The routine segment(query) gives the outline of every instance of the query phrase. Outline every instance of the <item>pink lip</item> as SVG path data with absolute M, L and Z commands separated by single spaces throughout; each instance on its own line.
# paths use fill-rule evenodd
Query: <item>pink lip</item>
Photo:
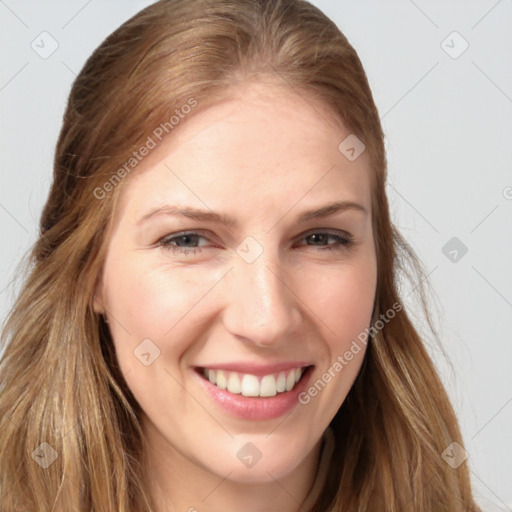
M 298 368 L 300 368 L 312 365 L 312 363 L 307 361 L 291 361 L 289 362 L 284 362 L 272 364 L 259 364 L 243 362 L 235 362 L 214 364 L 210 364 L 202 366 L 198 366 L 198 368 L 205 368 L 219 370 L 224 370 L 258 376 L 262 376 Z
M 280 393 L 273 397 L 267 397 L 263 398 L 255 397 L 246 397 L 240 394 L 232 394 L 226 390 L 222 390 L 207 380 L 197 371 L 193 372 L 214 402 L 225 412 L 234 417 L 250 420 L 267 420 L 279 417 L 290 411 L 299 403 L 298 396 L 307 386 L 312 373 L 313 367 L 309 367 L 304 373 L 300 380 L 292 390 L 288 392 Z M 287 368 L 306 366 L 304 364 L 296 366 L 297 362 Z M 266 373 L 271 366 L 266 366 Z M 235 371 L 241 367 L 237 365 Z M 243 373 L 252 373 L 245 370 Z

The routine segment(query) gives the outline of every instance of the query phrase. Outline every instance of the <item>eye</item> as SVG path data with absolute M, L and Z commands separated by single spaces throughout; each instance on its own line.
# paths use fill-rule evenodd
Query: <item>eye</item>
M 163 238 L 157 244 L 167 250 L 171 250 L 176 253 L 191 254 L 201 253 L 202 249 L 196 245 L 200 238 L 209 241 L 207 237 L 196 232 L 184 232 L 175 235 L 171 235 Z
M 354 237 L 348 233 L 343 234 L 317 231 L 309 234 L 301 240 L 309 240 L 314 242 L 312 246 L 320 246 L 318 250 L 323 251 L 327 250 L 329 251 L 333 250 L 348 249 L 354 244 Z M 329 239 L 334 240 L 334 243 L 327 243 Z
M 210 239 L 198 232 L 184 232 L 167 236 L 159 240 L 157 244 L 166 250 L 170 250 L 176 253 L 188 255 L 194 255 L 202 252 L 202 247 L 198 245 L 201 239 L 210 242 Z M 348 249 L 355 244 L 353 236 L 346 232 L 340 233 L 335 233 L 319 231 L 308 234 L 299 241 L 307 240 L 314 243 L 305 245 L 317 246 L 319 251 L 330 251 L 335 250 Z M 334 240 L 334 243 L 328 243 L 329 239 Z

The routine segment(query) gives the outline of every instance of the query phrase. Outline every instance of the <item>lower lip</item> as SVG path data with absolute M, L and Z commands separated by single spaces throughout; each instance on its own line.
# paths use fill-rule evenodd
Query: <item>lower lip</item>
M 280 393 L 273 397 L 246 397 L 240 394 L 232 394 L 226 390 L 222 390 L 207 380 L 196 371 L 193 372 L 199 379 L 201 384 L 217 404 L 227 413 L 238 418 L 253 420 L 267 420 L 277 418 L 291 411 L 299 403 L 298 396 L 307 386 L 313 367 L 309 366 L 297 384 L 291 391 Z

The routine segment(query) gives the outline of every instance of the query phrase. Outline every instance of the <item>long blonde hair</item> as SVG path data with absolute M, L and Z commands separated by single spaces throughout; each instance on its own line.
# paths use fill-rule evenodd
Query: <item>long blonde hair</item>
M 378 278 L 374 320 L 399 302 L 398 281 L 407 260 L 422 273 L 416 258 L 391 222 L 385 188 L 386 164 L 383 133 L 368 82 L 358 56 L 334 23 L 308 2 L 297 0 L 161 0 L 138 13 L 114 32 L 91 55 L 72 86 L 56 149 L 53 184 L 41 218 L 40 235 L 32 250 L 25 283 L 1 334 L 6 349 L 0 362 L 0 501 L 2 511 L 64 511 L 147 512 L 152 509 L 143 485 L 143 441 L 139 420 L 141 412 L 119 369 L 107 325 L 93 310 L 93 294 L 102 266 L 112 218 L 125 172 L 120 172 L 134 150 L 144 144 L 157 127 L 170 120 L 176 111 L 193 99 L 199 107 L 242 82 L 266 75 L 275 77 L 296 90 L 321 98 L 365 144 L 371 157 L 373 229 L 377 256 Z M 418 333 L 404 309 L 369 339 L 363 366 L 347 398 L 331 423 L 337 442 L 324 488 L 313 508 L 314 512 L 478 511 L 471 492 L 467 462 L 454 469 L 442 458 L 442 452 L 454 441 L 463 446 L 457 420 L 442 383 Z

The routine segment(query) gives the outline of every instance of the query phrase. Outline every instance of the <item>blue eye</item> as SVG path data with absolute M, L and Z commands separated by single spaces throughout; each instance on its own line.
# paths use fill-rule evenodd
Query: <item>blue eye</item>
M 313 237 L 318 237 L 315 239 L 321 243 L 312 245 L 321 246 L 318 250 L 338 250 L 341 248 L 347 248 L 347 249 L 353 245 L 354 241 L 353 237 L 347 233 L 348 234 L 342 235 L 325 232 L 315 232 L 307 236 L 302 240 L 310 239 Z M 320 242 L 329 240 L 329 238 L 334 239 L 336 243 L 325 244 L 325 245 Z
M 176 253 L 195 254 L 200 252 L 203 250 L 201 248 L 192 246 L 193 247 L 187 247 L 187 244 L 192 243 L 194 246 L 200 238 L 207 240 L 209 239 L 204 236 L 195 232 L 180 233 L 182 234 L 168 236 L 164 238 L 159 241 L 159 245 L 165 249 L 169 249 Z M 184 244 L 185 246 L 181 245 L 179 244 Z
M 174 235 L 166 236 L 159 241 L 158 245 L 162 247 L 166 250 L 170 250 L 176 253 L 191 255 L 202 252 L 203 248 L 198 246 L 200 239 L 210 241 L 207 237 L 197 232 L 185 232 Z M 354 238 L 347 233 L 342 235 L 340 234 L 318 231 L 309 234 L 300 240 L 312 240 L 317 243 L 305 244 L 318 247 L 318 250 L 323 251 L 328 250 L 328 251 L 344 249 L 349 249 L 354 243 Z M 329 239 L 335 240 L 335 243 L 328 243 Z

